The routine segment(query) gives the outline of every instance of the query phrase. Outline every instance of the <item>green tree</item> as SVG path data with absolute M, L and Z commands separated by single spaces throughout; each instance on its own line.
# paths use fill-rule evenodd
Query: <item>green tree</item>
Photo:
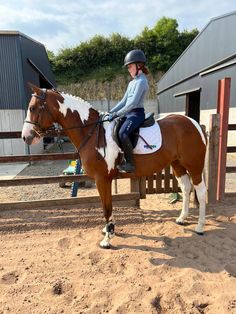
M 178 24 L 176 20 L 171 18 L 163 17 L 156 24 L 153 29 L 156 39 L 156 49 L 155 54 L 153 54 L 150 61 L 152 69 L 154 69 L 162 71 L 166 71 L 177 58 L 179 56 L 180 52 L 179 37 Z
M 147 56 L 148 61 L 148 65 L 152 73 L 155 74 L 159 71 L 165 72 L 174 62 L 195 37 L 199 32 L 195 29 L 191 31 L 184 30 L 182 33 L 178 31 L 178 24 L 176 20 L 168 17 L 163 17 L 155 24 L 153 28 L 144 27 L 143 31 L 132 40 L 117 33 L 113 33 L 108 37 L 97 35 L 88 41 L 83 42 L 79 45 L 73 48 L 69 48 L 61 49 L 56 56 L 52 52 L 48 51 L 48 55 L 54 72 L 56 76 L 56 80 L 60 83 L 67 83 L 83 81 L 93 78 L 104 82 L 112 80 L 117 74 L 123 74 L 127 75 L 127 72 L 123 72 L 121 67 L 125 56 L 128 51 L 132 49 L 138 48 L 143 50 Z
M 196 29 L 194 29 L 190 31 L 184 30 L 181 34 L 180 32 L 179 38 L 180 50 L 181 52 L 185 50 L 186 48 L 193 40 L 199 33 L 200 32 Z

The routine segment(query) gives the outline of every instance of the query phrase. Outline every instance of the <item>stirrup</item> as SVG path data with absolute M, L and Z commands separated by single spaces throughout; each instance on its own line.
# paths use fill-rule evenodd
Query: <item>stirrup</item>
M 117 167 L 119 171 L 119 172 L 124 173 L 130 173 L 135 171 L 135 168 L 133 164 L 129 163 L 125 162 L 127 163 L 123 163 L 117 166 Z

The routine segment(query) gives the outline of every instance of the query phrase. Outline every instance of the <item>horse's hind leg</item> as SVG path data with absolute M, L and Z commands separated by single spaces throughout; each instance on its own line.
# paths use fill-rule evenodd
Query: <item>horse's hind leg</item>
M 176 219 L 176 223 L 181 225 L 184 224 L 184 220 L 187 218 L 189 211 L 190 194 L 191 190 L 191 185 L 190 180 L 185 168 L 178 162 L 180 161 L 175 161 L 170 165 L 172 165 L 174 173 L 178 181 L 178 182 L 183 194 L 183 203 L 181 212 L 180 216 Z
M 110 248 L 110 239 L 115 235 L 114 228 L 115 230 L 115 225 L 113 220 L 112 219 L 112 201 L 111 184 L 111 180 L 103 177 L 100 177 L 95 179 L 97 188 L 99 192 L 103 208 L 104 218 L 105 216 L 106 221 L 106 225 L 103 231 L 104 231 L 105 235 L 104 239 L 100 242 L 100 246 L 103 248 Z
M 203 176 L 202 174 L 198 175 L 191 175 L 195 190 L 196 190 L 196 192 L 199 204 L 199 215 L 198 224 L 196 228 L 195 229 L 196 233 L 203 235 L 204 231 L 205 220 L 206 200 L 206 191 L 207 191 Z

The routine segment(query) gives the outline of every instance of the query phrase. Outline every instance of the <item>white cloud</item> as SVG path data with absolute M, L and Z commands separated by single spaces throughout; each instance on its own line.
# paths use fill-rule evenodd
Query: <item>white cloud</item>
M 0 6 L 0 30 L 18 30 L 35 39 L 43 43 L 47 48 L 56 52 L 59 48 L 76 46 L 82 41 L 88 40 L 96 34 L 107 36 L 115 32 L 131 38 L 140 33 L 145 26 L 152 27 L 163 16 L 174 18 L 178 21 L 180 30 L 186 29 L 190 30 L 194 28 L 202 29 L 207 24 L 211 18 L 233 11 L 235 7 L 234 1 L 228 0 L 223 1 L 215 6 L 215 0 L 187 0 L 189 1 L 181 0 L 118 0 L 53 0 L 44 3 L 40 0 L 10 0 Z

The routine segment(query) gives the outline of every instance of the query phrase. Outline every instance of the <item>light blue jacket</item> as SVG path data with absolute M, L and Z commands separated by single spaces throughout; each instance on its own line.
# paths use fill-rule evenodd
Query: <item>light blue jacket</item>
M 143 108 L 144 106 L 144 102 L 145 96 L 149 88 L 148 81 L 144 73 L 140 73 L 142 74 L 137 75 L 128 85 L 127 89 L 121 101 L 110 111 L 111 113 L 116 112 L 118 116 L 123 116 L 125 115 L 132 110 L 136 108 Z

